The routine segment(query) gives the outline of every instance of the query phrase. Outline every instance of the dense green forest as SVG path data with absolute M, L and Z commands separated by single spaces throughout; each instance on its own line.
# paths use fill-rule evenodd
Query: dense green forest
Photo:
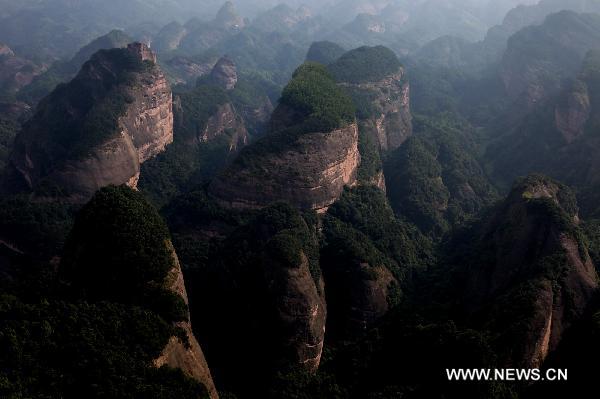
M 327 67 L 338 82 L 358 83 L 371 82 L 375 82 L 399 70 L 400 64 L 397 57 L 390 49 L 383 46 L 378 46 L 370 47 L 364 46 L 348 52 Z
M 204 388 L 178 370 L 163 367 L 158 369 L 152 368 L 152 360 L 158 356 L 171 336 L 182 335 L 170 322 L 186 317 L 187 309 L 180 298 L 161 285 L 173 264 L 173 256 L 167 245 L 169 233 L 157 212 L 140 194 L 125 187 L 109 187 L 100 191 L 78 214 L 66 245 L 66 255 L 52 271 L 42 261 L 3 247 L 2 264 L 10 260 L 11 269 L 3 270 L 0 316 L 2 320 L 0 331 L 1 363 L 0 391 L 3 397 L 123 397 L 198 398 L 205 394 Z
M 590 397 L 600 371 L 591 361 L 600 353 L 600 44 L 600 4 L 596 1 L 541 0 L 353 1 L 291 1 L 275 6 L 264 0 L 243 4 L 206 0 L 200 8 L 190 0 L 98 2 L 0 1 L 0 397 L 12 399 L 96 398 L 293 399 L 521 399 Z M 569 369 L 568 381 L 452 381 L 446 371 L 453 368 L 519 370 Z M 125 145 L 109 143 L 120 134 Z
M 301 114 L 304 119 L 302 130 L 310 132 L 328 131 L 354 121 L 354 107 L 349 99 L 335 83 L 325 67 L 316 63 L 308 63 L 302 64 L 294 73 L 292 79 L 284 89 L 281 96 L 280 103 L 289 107 Z

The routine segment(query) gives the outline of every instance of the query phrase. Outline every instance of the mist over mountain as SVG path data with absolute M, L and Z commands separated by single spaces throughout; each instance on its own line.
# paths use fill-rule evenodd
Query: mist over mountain
M 600 323 L 600 0 L 22 0 L 0 0 L 0 398 L 316 399 L 539 399 L 592 397 L 597 389 Z M 522 377 L 455 381 L 449 370 L 488 370 L 496 376 L 514 372 Z

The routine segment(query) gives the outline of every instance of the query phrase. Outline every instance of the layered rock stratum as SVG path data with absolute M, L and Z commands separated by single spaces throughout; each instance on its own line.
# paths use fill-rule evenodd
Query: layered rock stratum
M 73 202 L 85 202 L 98 188 L 112 184 L 126 184 L 135 189 L 139 176 L 140 164 L 162 152 L 173 139 L 172 93 L 164 75 L 156 63 L 156 56 L 145 44 L 133 43 L 125 49 L 102 50 L 96 53 L 71 82 L 60 86 L 41 102 L 35 114 L 16 138 L 5 186 L 10 191 L 37 191 L 41 186 L 50 187 Z
M 347 52 L 329 66 L 339 85 L 347 90 L 354 100 L 357 107 L 357 115 L 362 121 L 362 128 L 375 139 L 382 151 L 390 151 L 399 147 L 412 133 L 412 118 L 410 110 L 410 85 L 404 69 L 392 51 L 382 46 L 363 47 Z
M 268 154 L 255 161 L 259 162 L 256 168 L 247 168 L 237 162 L 211 184 L 211 192 L 222 204 L 235 208 L 257 209 L 278 201 L 285 200 L 302 209 L 324 210 L 337 199 L 346 185 L 351 186 L 356 184 L 356 176 L 360 158 L 358 150 L 358 131 L 356 123 L 328 132 L 316 132 L 303 135 L 296 140 L 294 150 Z
M 211 183 L 209 190 L 211 196 L 224 206 L 246 209 L 258 209 L 279 201 L 285 201 L 298 208 L 325 211 L 342 193 L 344 186 L 354 186 L 357 182 L 357 170 L 360 163 L 360 155 L 358 149 L 358 129 L 353 113 L 353 108 L 349 98 L 336 86 L 331 77 L 322 66 L 308 63 L 300 67 L 284 91 L 280 104 L 273 114 L 271 121 L 272 132 L 244 149 L 235 161 Z M 323 95 L 323 100 L 315 100 Z
M 177 337 L 172 336 L 158 358 L 154 359 L 154 366 L 159 367 L 166 365 L 175 368 L 181 369 L 184 373 L 202 383 L 208 392 L 210 399 L 218 399 L 219 396 L 212 378 L 211 373 L 200 345 L 194 335 L 192 329 L 191 320 L 189 319 L 175 323 L 175 325 L 183 330 L 188 341 L 187 345 Z M 174 265 L 168 275 L 166 283 L 167 289 L 180 296 L 184 301 L 187 306 L 189 303 L 185 283 L 178 258 L 170 241 L 168 245 L 172 250 L 174 261 Z
M 557 347 L 565 333 L 585 312 L 598 288 L 598 275 L 577 227 L 579 220 L 575 198 L 568 188 L 548 178 L 541 176 L 531 176 L 516 184 L 513 190 L 483 231 L 481 248 L 480 263 L 470 269 L 466 303 L 473 308 L 487 312 L 492 330 L 498 331 L 500 337 L 508 335 L 519 338 L 517 345 L 505 361 L 527 367 L 539 367 Z M 502 325 L 503 315 L 506 308 L 519 309 L 520 326 Z
M 397 149 L 412 133 L 412 117 L 410 111 L 410 84 L 404 79 L 405 73 L 402 68 L 396 72 L 376 82 L 360 83 L 355 84 L 347 83 L 341 83 L 342 86 L 355 90 L 361 91 L 368 95 L 372 98 L 371 103 L 375 110 L 375 115 L 366 119 L 365 126 L 370 134 L 376 138 L 381 150 L 385 151 Z

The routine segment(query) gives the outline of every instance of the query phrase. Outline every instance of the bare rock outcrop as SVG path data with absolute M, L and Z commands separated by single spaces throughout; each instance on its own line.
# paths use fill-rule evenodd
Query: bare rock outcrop
M 216 59 L 211 59 L 205 62 L 199 62 L 183 56 L 177 56 L 165 61 L 164 65 L 170 75 L 171 81 L 177 84 L 183 83 L 184 84 L 195 84 L 198 78 L 209 74 L 217 61 Z
M 479 257 L 487 261 L 471 268 L 467 292 L 467 303 L 474 309 L 492 309 L 488 327 L 499 332 L 501 338 L 505 334 L 519 337 L 519 346 L 514 348 L 506 362 L 527 367 L 540 367 L 548 355 L 557 348 L 566 330 L 583 315 L 599 285 L 597 273 L 584 244 L 573 231 L 579 221 L 574 196 L 566 187 L 543 176 L 530 176 L 517 184 L 498 212 L 490 221 L 483 235 L 482 244 L 486 251 Z M 507 307 L 514 307 L 524 313 L 511 316 L 519 319 L 519 326 L 507 322 L 502 315 Z
M 176 323 L 176 326 L 182 328 L 186 335 L 188 342 L 188 346 L 175 336 L 171 337 L 159 357 L 154 360 L 154 366 L 159 367 L 166 365 L 175 368 L 181 369 L 184 373 L 202 383 L 206 388 L 211 399 L 218 399 L 218 393 L 215 387 L 209 368 L 202 350 L 192 331 L 191 322 L 188 317 L 188 320 Z M 168 244 L 173 251 L 174 265 L 167 278 L 166 284 L 171 291 L 183 298 L 184 302 L 188 305 L 188 298 L 184 280 L 179 261 L 170 241 Z
M 355 338 L 365 333 L 377 321 L 388 312 L 390 306 L 389 299 L 392 288 L 399 283 L 385 266 L 373 266 L 365 262 L 354 260 L 343 264 L 332 262 L 328 267 L 324 267 L 324 273 L 327 281 L 328 305 L 330 312 L 328 333 L 336 339 L 342 339 Z
M 85 202 L 99 188 L 112 184 L 127 184 L 135 188 L 139 176 L 140 164 L 162 152 L 173 139 L 172 95 L 168 82 L 156 63 L 156 56 L 147 46 L 135 42 L 126 48 L 99 51 L 82 68 L 78 75 L 69 83 L 59 87 L 40 103 L 34 116 L 24 127 L 23 131 L 17 136 L 5 186 L 10 191 L 36 191 L 42 186 L 52 187 L 73 202 Z
M 588 51 L 600 49 L 598 44 L 600 20 L 595 13 L 580 13 L 564 10 L 547 16 L 541 25 L 529 26 L 515 33 L 508 41 L 506 50 L 502 56 L 499 68 L 499 77 L 510 100 L 516 101 L 515 112 L 520 113 L 531 109 L 556 95 L 560 91 L 563 80 L 575 78 L 582 63 Z
M 204 239 L 221 241 L 220 248 L 207 262 L 210 266 L 192 278 L 192 317 L 202 316 L 203 325 L 195 331 L 203 346 L 213 374 L 220 382 L 223 388 L 240 396 L 254 397 L 263 386 L 278 375 L 294 372 L 314 373 L 320 365 L 324 343 L 327 314 L 324 281 L 320 268 L 317 226 L 305 218 L 299 210 L 285 203 L 277 203 L 255 212 L 248 222 L 230 229 L 216 219 L 210 225 L 218 233 L 193 231 L 196 237 L 206 234 Z M 215 295 L 223 299 L 217 307 L 211 302 Z
M 237 76 L 237 70 L 235 65 L 233 61 L 227 57 L 221 57 L 214 67 L 211 72 L 211 79 L 219 86 L 228 91 L 234 89 L 238 79 Z
M 225 134 L 230 134 L 229 143 L 230 151 L 235 151 L 248 143 L 248 132 L 242 119 L 237 113 L 231 103 L 226 103 L 219 106 L 214 114 L 209 118 L 207 123 L 199 138 L 199 142 L 206 142 L 214 140 L 215 138 Z
M 281 356 L 289 366 L 298 366 L 309 372 L 315 372 L 320 364 L 324 341 L 326 313 L 326 309 L 322 277 L 316 285 L 311 274 L 307 257 L 301 252 L 301 262 L 299 266 L 283 265 L 276 261 L 269 262 L 265 272 L 265 277 L 270 281 L 269 290 L 272 295 L 280 329 L 284 333 L 280 338 L 282 345 Z
M 286 202 L 298 209 L 322 212 L 339 198 L 345 186 L 357 185 L 357 170 L 361 160 L 358 148 L 358 129 L 351 99 L 335 82 L 324 66 L 312 63 L 305 63 L 294 72 L 292 79 L 283 91 L 281 99 L 270 120 L 270 133 L 243 149 L 233 163 L 215 178 L 209 186 L 209 195 L 224 207 L 246 209 L 260 209 L 276 202 Z
M 153 41 L 153 46 L 159 53 L 171 51 L 176 50 L 179 46 L 182 40 L 188 32 L 184 26 L 177 22 L 172 22 L 162 28 Z
M 585 126 L 589 119 L 592 109 L 588 90 L 586 85 L 580 84 L 567 93 L 565 100 L 555 107 L 555 124 L 557 129 L 561 133 L 567 144 L 571 143 L 581 135 Z
M 17 92 L 18 90 L 32 82 L 34 78 L 42 73 L 46 70 L 46 66 L 38 65 L 31 61 L 18 56 L 13 52 L 11 48 L 4 44 L 0 43 L 0 91 L 11 93 Z
M 356 184 L 360 155 L 358 151 L 358 130 L 356 122 L 347 126 L 328 132 L 307 133 L 299 136 L 295 141 L 292 149 L 285 151 L 277 151 L 260 154 L 261 144 L 247 147 L 248 151 L 244 154 L 229 168 L 212 182 L 210 189 L 210 194 L 223 205 L 236 208 L 257 209 L 278 201 L 286 201 L 300 209 L 312 209 L 322 212 L 338 198 L 345 186 L 352 186 Z M 265 143 L 271 137 L 264 137 Z
M 378 142 L 381 150 L 385 151 L 397 149 L 412 133 L 412 117 L 410 111 L 410 85 L 406 79 L 404 69 L 400 68 L 397 72 L 388 76 L 376 82 L 358 83 L 339 83 L 343 86 L 355 91 L 362 92 L 372 99 L 372 105 L 376 114 L 363 123 L 369 132 Z
M 345 53 L 335 61 L 328 65 L 328 69 L 340 87 L 344 89 L 352 98 L 357 109 L 357 116 L 360 121 L 361 133 L 367 134 L 371 140 L 378 145 L 381 152 L 392 151 L 400 146 L 412 133 L 412 119 L 410 109 L 410 86 L 404 68 L 395 53 L 390 49 L 383 46 L 362 46 Z

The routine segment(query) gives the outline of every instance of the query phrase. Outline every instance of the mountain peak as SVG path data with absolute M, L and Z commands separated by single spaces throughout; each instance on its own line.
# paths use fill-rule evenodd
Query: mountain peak
M 237 72 L 235 63 L 227 56 L 222 56 L 224 57 L 220 58 L 213 68 L 211 72 L 211 76 L 212 80 L 225 90 L 233 90 L 237 82 Z
M 116 29 L 92 41 L 77 52 L 70 62 L 73 66 L 75 70 L 80 68 L 89 58 L 99 50 L 104 49 L 119 48 L 123 48 L 133 41 L 129 36 L 122 31 Z
M 527 202 L 533 200 L 550 200 L 561 209 L 569 216 L 575 218 L 578 212 L 578 208 L 575 195 L 571 189 L 564 185 L 546 176 L 538 174 L 533 174 L 517 181 L 514 186 L 509 197 L 509 202 L 518 201 L 523 201 Z
M 0 56 L 14 56 L 14 53 L 11 48 L 6 45 L 7 44 L 0 43 Z
M 138 60 L 142 61 L 150 61 L 154 64 L 158 63 L 157 62 L 157 58 L 155 53 L 145 44 L 137 42 L 127 44 L 127 48 L 130 53 L 136 56 Z
M 245 25 L 243 19 L 238 15 L 234 5 L 231 1 L 226 1 L 221 7 L 218 11 L 215 20 L 216 23 L 224 27 L 229 28 L 241 28 Z
M 86 202 L 98 188 L 112 184 L 136 187 L 141 164 L 164 150 L 173 140 L 172 94 L 165 76 L 156 64 L 148 65 L 144 61 L 156 62 L 156 56 L 145 44 L 132 43 L 125 49 L 100 50 L 87 61 L 73 80 L 58 87 L 40 103 L 35 114 L 16 137 L 6 184 L 9 191 L 35 191 L 46 183 L 56 188 L 73 202 Z

